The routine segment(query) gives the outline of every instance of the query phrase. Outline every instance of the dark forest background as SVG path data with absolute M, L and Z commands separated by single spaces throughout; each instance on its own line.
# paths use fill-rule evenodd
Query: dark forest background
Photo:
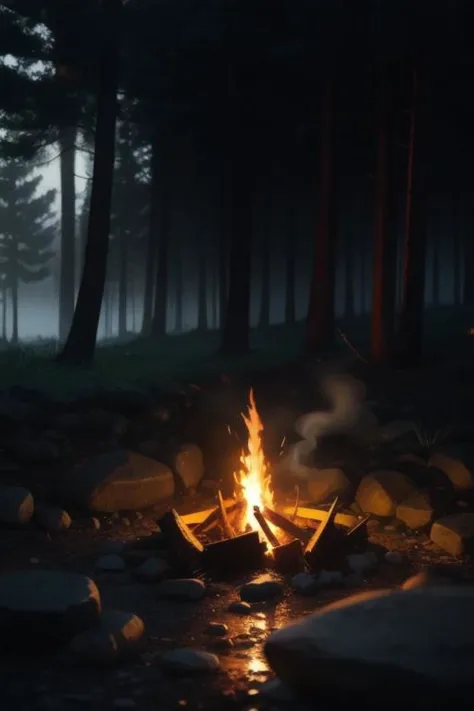
M 406 0 L 75 0 L 13 0 L 0 4 L 0 272 L 4 325 L 8 308 L 12 320 L 11 341 L 18 341 L 18 284 L 40 282 L 53 273 L 58 283 L 60 363 L 86 366 L 93 361 L 101 312 L 106 337 L 126 342 L 138 335 L 160 344 L 165 336 L 195 329 L 208 335 L 223 354 L 238 355 L 252 347 L 252 326 L 265 342 L 297 341 L 304 353 L 319 354 L 336 340 L 374 362 L 410 366 L 421 362 L 424 326 L 444 335 L 448 321 L 465 334 L 474 311 L 473 104 L 474 6 L 469 0 L 453 0 L 449 3 Z M 47 164 L 52 146 L 60 155 L 60 216 L 53 211 L 54 191 L 41 191 L 41 160 Z M 90 177 L 83 202 L 77 199 L 75 173 L 78 153 L 84 156 Z

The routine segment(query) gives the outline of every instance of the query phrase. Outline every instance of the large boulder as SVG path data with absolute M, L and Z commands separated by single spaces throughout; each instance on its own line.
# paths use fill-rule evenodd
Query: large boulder
M 465 554 L 474 552 L 474 513 L 467 512 L 450 515 L 437 520 L 433 524 L 431 528 L 430 535 L 432 541 L 441 548 L 445 550 L 453 556 L 460 556 Z
M 185 443 L 178 448 L 173 457 L 172 465 L 182 481 L 186 489 L 196 489 L 201 481 L 205 471 L 204 464 L 203 454 L 198 445 L 191 443 Z
M 8 486 L 0 488 L 0 523 L 4 524 L 19 525 L 27 524 L 33 517 L 35 505 L 33 497 L 30 491 L 24 487 L 16 486 Z
M 474 586 L 442 586 L 400 591 L 379 590 L 354 596 L 328 606 L 315 614 L 270 635 L 265 645 L 265 652 L 271 667 L 283 682 L 296 689 L 308 692 L 321 698 L 326 694 L 340 694 L 345 698 L 357 693 L 364 694 L 370 689 L 371 698 L 383 698 L 389 687 L 392 701 L 398 693 L 402 699 L 407 689 L 454 694 L 472 693 L 474 689 L 472 631 L 474 627 Z
M 99 624 L 80 633 L 71 641 L 70 649 L 77 656 L 85 661 L 101 664 L 108 664 L 118 662 L 136 653 L 140 647 L 140 643 L 143 639 L 145 628 L 143 621 L 137 616 L 131 613 L 114 610 L 110 610 L 103 613 Z
M 75 504 L 96 512 L 116 512 L 126 510 L 140 510 L 170 500 L 174 493 L 174 477 L 169 467 L 155 460 L 134 452 L 123 450 L 118 450 L 92 458 L 84 463 L 65 483 L 67 494 Z
M 414 494 L 416 490 L 413 484 L 409 478 L 400 472 L 388 470 L 380 470 L 372 473 L 364 477 L 361 481 L 356 494 L 356 502 L 364 512 L 384 517 L 394 516 L 398 505 L 409 497 Z
M 462 490 L 470 490 L 474 489 L 474 445 L 471 443 L 454 443 L 438 449 L 431 454 L 429 461 L 429 466 L 439 469 L 448 477 L 455 489 Z
M 431 523 L 434 516 L 434 510 L 431 504 L 429 495 L 425 492 L 420 491 L 413 494 L 397 506 L 396 513 L 396 517 L 408 527 L 412 529 L 419 529 Z
M 76 573 L 34 569 L 0 574 L 0 651 L 16 650 L 25 654 L 67 642 L 80 632 L 99 623 L 101 607 L 99 592 L 94 582 L 87 577 Z
M 308 482 L 307 484 L 309 500 L 313 503 L 318 503 L 325 502 L 334 497 L 343 495 L 351 488 L 351 483 L 341 468 L 310 468 L 308 475 Z

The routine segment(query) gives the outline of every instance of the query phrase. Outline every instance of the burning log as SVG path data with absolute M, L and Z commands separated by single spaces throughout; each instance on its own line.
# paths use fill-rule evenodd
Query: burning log
M 295 539 L 288 543 L 283 544 L 273 548 L 272 553 L 274 560 L 276 569 L 283 574 L 294 574 L 303 570 L 304 566 L 303 550 L 301 542 Z
M 218 514 L 215 513 L 217 508 L 214 504 L 211 508 L 203 509 L 187 514 L 183 514 L 181 518 L 185 524 L 189 526 L 193 526 L 201 525 L 212 513 L 218 518 Z M 236 505 L 236 500 L 233 498 L 223 500 L 228 511 L 232 505 Z
M 172 509 L 164 514 L 158 522 L 160 528 L 167 541 L 172 560 L 172 564 L 179 569 L 188 572 L 192 572 L 200 567 L 201 559 L 204 550 L 203 546 L 179 515 L 175 509 Z
M 197 512 L 197 516 L 204 512 L 207 515 L 197 524 L 193 530 L 194 535 L 207 532 L 211 530 L 219 523 L 220 517 L 220 510 L 218 505 L 215 508 L 207 510 L 203 512 Z M 242 503 L 231 499 L 222 502 L 226 512 L 227 516 L 241 508 Z M 193 522 L 192 518 L 196 518 L 196 514 L 183 515 L 182 520 L 188 524 Z
M 219 516 L 222 526 L 224 534 L 227 538 L 235 538 L 235 533 L 228 519 L 221 491 L 220 490 L 217 492 L 218 506 Z
M 298 518 L 316 522 L 325 521 L 328 514 L 328 510 L 321 508 L 306 506 L 299 506 L 297 516 Z M 347 528 L 353 528 L 359 521 L 358 517 L 354 514 L 343 512 L 337 512 L 335 519 L 335 524 Z M 287 505 L 282 508 L 282 511 L 285 516 L 292 515 L 294 508 L 295 507 Z
M 202 558 L 202 564 L 205 569 L 217 573 L 232 573 L 259 568 L 263 565 L 263 557 L 266 546 L 260 542 L 258 531 L 253 531 L 214 543 L 209 544 L 205 546 Z
M 306 546 L 305 553 L 305 559 L 312 570 L 316 570 L 327 564 L 328 560 L 334 559 L 339 554 L 341 542 L 345 538 L 345 534 L 335 526 L 336 510 L 338 502 L 338 497 L 336 497 L 327 514 L 326 520 L 322 522 L 309 541 Z
M 275 526 L 279 528 L 306 545 L 309 541 L 311 539 L 312 533 L 303 529 L 284 516 L 267 507 L 264 507 L 263 513 L 266 519 Z
M 254 515 L 257 522 L 268 540 L 273 547 L 279 547 L 280 543 L 276 537 L 271 530 L 263 514 L 258 506 L 254 506 Z

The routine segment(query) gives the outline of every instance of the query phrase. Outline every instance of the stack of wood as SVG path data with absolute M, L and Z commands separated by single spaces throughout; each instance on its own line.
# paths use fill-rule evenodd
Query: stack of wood
M 173 509 L 167 512 L 158 522 L 167 543 L 171 563 L 175 570 L 188 574 L 200 570 L 217 574 L 236 573 L 264 567 L 272 567 L 284 574 L 292 574 L 303 570 L 307 567 L 314 572 L 339 566 L 347 554 L 365 546 L 367 539 L 367 523 L 369 516 L 359 521 L 355 515 L 340 512 L 337 497 L 327 511 L 323 508 L 297 507 L 289 513 L 284 506 L 282 513 L 266 507 L 254 507 L 254 516 L 258 529 L 238 534 L 246 503 L 242 500 L 230 499 L 225 501 L 218 491 L 216 505 L 212 508 L 181 516 Z M 220 528 L 221 538 L 214 542 L 204 543 L 200 540 Z M 300 520 L 312 521 L 313 526 L 301 525 Z

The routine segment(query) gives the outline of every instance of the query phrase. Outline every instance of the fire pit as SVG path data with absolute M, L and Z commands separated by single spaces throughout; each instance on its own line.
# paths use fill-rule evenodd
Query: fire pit
M 338 564 L 348 552 L 367 542 L 366 518 L 359 521 L 352 516 L 338 515 L 338 499 L 336 498 L 328 510 L 299 507 L 298 499 L 292 509 L 277 504 L 271 481 L 271 476 L 262 445 L 261 434 L 264 428 L 256 406 L 254 394 L 251 389 L 247 413 L 242 413 L 248 435 L 247 448 L 241 454 L 241 469 L 234 474 L 235 490 L 232 498 L 224 500 L 221 492 L 217 491 L 217 500 L 214 507 L 182 516 L 174 509 L 167 512 L 158 523 L 167 542 L 172 566 L 181 573 L 189 574 L 201 570 L 216 575 L 234 573 L 266 567 L 273 568 L 284 574 L 292 574 L 308 568 L 314 571 L 323 567 L 330 568 Z

